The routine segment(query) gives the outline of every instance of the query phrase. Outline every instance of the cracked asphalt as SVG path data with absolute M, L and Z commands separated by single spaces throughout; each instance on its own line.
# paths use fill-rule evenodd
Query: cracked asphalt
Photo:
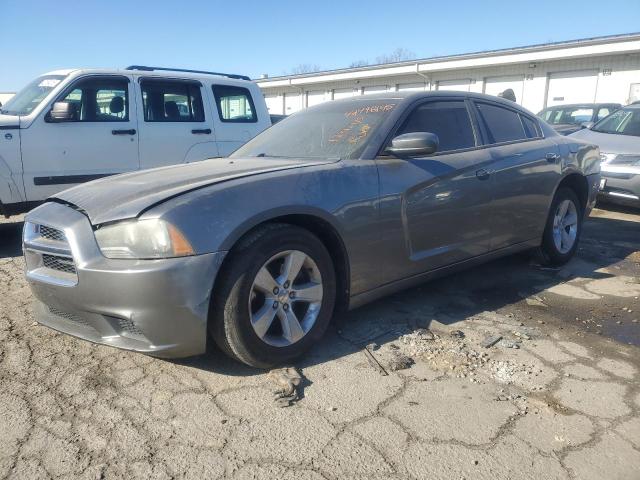
M 200 357 L 171 362 L 80 341 L 35 324 L 31 310 L 31 294 L 23 277 L 19 218 L 0 222 L 0 478 L 39 479 L 225 478 L 242 479 L 624 479 L 640 479 L 640 323 L 640 215 L 631 210 L 597 210 L 586 225 L 578 257 L 562 269 L 542 269 L 524 256 L 513 256 L 403 292 L 341 316 L 318 347 L 295 365 L 303 375 L 299 400 L 289 408 L 278 408 L 273 396 L 275 385 L 265 373 L 236 364 L 214 350 Z M 382 369 L 374 368 L 363 351 L 366 346 Z M 481 344 L 491 336 L 503 338 L 487 349 Z M 414 364 L 397 362 L 408 357 Z

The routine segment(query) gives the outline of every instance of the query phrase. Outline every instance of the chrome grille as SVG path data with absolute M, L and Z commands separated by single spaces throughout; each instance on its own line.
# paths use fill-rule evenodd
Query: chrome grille
M 65 257 L 47 254 L 42 254 L 42 259 L 43 265 L 47 268 L 71 274 L 76 274 L 76 269 L 72 259 Z
M 41 237 L 49 240 L 61 242 L 66 242 L 66 237 L 64 233 L 60 230 L 50 227 L 43 225 L 38 225 L 38 232 Z

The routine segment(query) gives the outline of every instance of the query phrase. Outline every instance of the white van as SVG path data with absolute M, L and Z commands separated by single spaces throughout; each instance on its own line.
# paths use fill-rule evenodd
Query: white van
M 136 170 L 226 156 L 272 124 L 261 90 L 247 76 L 155 67 L 132 66 L 122 70 L 85 69 L 56 71 L 38 77 L 0 108 L 0 213 L 6 216 L 25 211 L 50 196 L 73 185 L 106 176 Z

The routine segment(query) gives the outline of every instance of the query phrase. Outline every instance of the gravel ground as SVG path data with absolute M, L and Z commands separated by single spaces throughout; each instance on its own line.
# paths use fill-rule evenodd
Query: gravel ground
M 395 479 L 640 479 L 640 386 L 638 381 L 640 333 L 640 216 L 629 210 L 596 210 L 586 225 L 579 256 L 563 269 L 543 269 L 522 256 L 510 257 L 389 297 L 338 318 L 325 340 L 298 364 L 297 398 L 288 409 L 274 399 L 274 391 L 295 384 L 295 370 L 267 373 L 240 366 L 215 351 L 182 362 L 170 362 L 83 342 L 36 325 L 30 309 L 31 295 L 22 273 L 20 222 L 13 219 L 0 224 L 0 478 L 80 478 Z

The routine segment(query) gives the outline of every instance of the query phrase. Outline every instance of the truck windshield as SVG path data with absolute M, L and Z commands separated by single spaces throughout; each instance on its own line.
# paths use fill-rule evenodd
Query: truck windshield
M 592 127 L 592 131 L 611 134 L 615 134 L 635 136 L 640 136 L 640 108 L 623 108 L 606 117 Z
M 543 110 L 537 115 L 551 125 L 560 125 L 565 124 L 578 125 L 582 123 L 591 121 L 594 112 L 593 108 L 584 106 L 580 107 L 572 106 L 574 107 L 555 107 Z
M 356 99 L 348 101 L 330 102 L 296 113 L 274 125 L 234 152 L 230 157 L 281 157 L 304 158 L 339 158 L 344 159 L 357 158 L 382 122 L 397 105 L 398 99 Z
M 45 75 L 35 79 L 8 101 L 2 108 L 0 112 L 7 115 L 14 115 L 21 116 L 30 114 L 47 96 L 65 77 L 65 75 Z

